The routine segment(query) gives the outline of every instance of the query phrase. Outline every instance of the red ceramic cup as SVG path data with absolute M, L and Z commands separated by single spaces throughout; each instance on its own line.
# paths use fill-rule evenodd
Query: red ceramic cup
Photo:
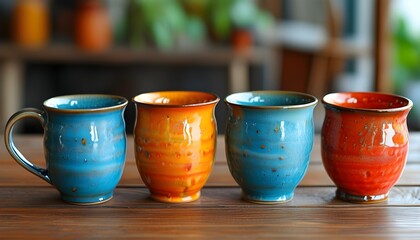
M 406 121 L 409 112 L 413 105 L 412 101 L 404 97 L 384 93 L 366 92 L 345 92 L 328 94 L 322 100 L 326 112 L 321 134 L 321 148 L 323 163 L 328 174 L 337 187 L 336 196 L 342 200 L 360 203 L 372 203 L 386 200 L 389 192 L 401 175 L 406 162 L 408 147 L 408 131 Z

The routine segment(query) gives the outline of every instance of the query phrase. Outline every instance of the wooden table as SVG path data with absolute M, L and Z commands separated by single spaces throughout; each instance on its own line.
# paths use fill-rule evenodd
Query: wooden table
M 390 239 L 411 238 L 420 239 L 420 133 L 410 133 L 411 142 L 407 165 L 402 177 L 390 193 L 388 201 L 376 204 L 352 204 L 335 199 L 335 188 L 323 168 L 320 155 L 320 136 L 316 135 L 314 148 L 309 169 L 305 177 L 296 191 L 294 199 L 289 203 L 274 205 L 261 205 L 245 202 L 240 199 L 240 190 L 232 178 L 228 170 L 224 153 L 224 141 L 221 136 L 218 140 L 218 149 L 216 160 L 212 174 L 198 201 L 184 204 L 168 204 L 156 202 L 148 198 L 148 191 L 142 183 L 135 165 L 133 149 L 133 138 L 129 137 L 127 161 L 124 174 L 112 200 L 104 204 L 91 206 L 78 206 L 65 203 L 60 200 L 58 192 L 42 180 L 30 174 L 16 163 L 8 154 L 2 144 L 0 148 L 0 238 L 86 239 L 99 238 L 206 238 L 214 239 L 223 238 L 255 239 L 284 237 L 319 238 L 386 238 Z M 28 158 L 43 166 L 42 136 L 15 136 L 17 144 Z

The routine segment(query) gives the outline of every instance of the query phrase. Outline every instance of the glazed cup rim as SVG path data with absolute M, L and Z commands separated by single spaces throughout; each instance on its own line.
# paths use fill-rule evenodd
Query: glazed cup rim
M 257 91 L 253 91 L 239 92 L 228 95 L 224 100 L 226 104 L 237 106 L 244 108 L 261 109 L 294 109 L 305 108 L 311 106 L 316 106 L 318 102 L 318 99 L 314 96 L 306 93 L 294 91 L 269 90 L 259 90 Z M 302 97 L 306 97 L 312 100 L 311 102 L 301 104 L 279 105 L 264 105 L 266 106 L 258 105 L 251 105 L 243 104 L 229 100 L 229 98 L 231 98 L 235 96 L 236 95 L 240 95 L 243 94 L 253 94 L 270 95 L 268 94 L 280 96 L 290 95 L 294 95 Z
M 183 91 L 175 90 L 173 91 L 161 91 L 147 92 L 139 94 L 133 97 L 132 100 L 135 104 L 139 104 L 147 106 L 156 107 L 175 108 L 184 107 L 188 107 L 203 106 L 210 105 L 218 103 L 220 99 L 216 94 L 208 92 L 200 91 Z M 155 94 L 186 94 L 184 95 L 191 94 L 196 94 L 207 95 L 210 100 L 202 102 L 198 102 L 181 104 L 172 104 L 162 103 L 147 101 L 142 100 L 141 98 L 147 95 L 152 95 Z
M 48 99 L 43 102 L 43 107 L 50 111 L 66 113 L 84 113 L 103 112 L 115 110 L 123 108 L 128 105 L 128 100 L 122 96 L 106 94 L 74 94 L 70 95 L 66 95 L 56 96 Z M 116 100 L 116 104 L 103 107 L 82 108 L 80 109 L 65 109 L 57 107 L 52 105 L 52 101 L 59 99 L 67 99 L 77 99 L 79 100 L 86 99 L 103 98 L 114 99 Z
M 351 111 L 377 112 L 398 112 L 408 110 L 412 108 L 413 106 L 413 102 L 408 98 L 400 95 L 388 93 L 380 92 L 359 92 L 355 91 L 351 92 L 352 91 L 348 92 L 338 92 L 330 93 L 326 95 L 322 98 L 322 103 L 326 106 L 330 106 L 339 109 Z M 359 108 L 349 107 L 343 106 L 339 104 L 336 104 L 331 101 L 334 96 L 341 95 L 350 95 L 352 94 L 362 94 L 371 95 L 384 96 L 393 97 L 397 99 L 403 100 L 406 104 L 402 106 L 398 107 L 380 108 Z

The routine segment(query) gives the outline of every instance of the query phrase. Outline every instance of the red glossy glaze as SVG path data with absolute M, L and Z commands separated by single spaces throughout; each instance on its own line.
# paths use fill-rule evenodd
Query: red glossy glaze
M 369 92 L 363 93 L 336 93 L 325 96 L 323 102 L 326 112 L 321 134 L 323 163 L 327 172 L 338 188 L 337 196 L 349 201 L 362 202 L 380 201 L 386 199 L 389 191 L 399 178 L 405 166 L 408 147 L 408 131 L 406 123 L 407 116 L 412 106 L 412 101 L 403 97 L 387 94 Z

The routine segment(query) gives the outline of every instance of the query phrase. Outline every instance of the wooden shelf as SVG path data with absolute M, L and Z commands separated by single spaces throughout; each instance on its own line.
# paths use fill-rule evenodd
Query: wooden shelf
M 275 52 L 269 48 L 263 47 L 255 47 L 245 52 L 237 52 L 233 49 L 228 47 L 207 48 L 184 51 L 180 50 L 175 51 L 161 51 L 154 49 L 133 49 L 125 47 L 116 47 L 103 52 L 86 52 L 72 45 L 60 44 L 52 44 L 43 48 L 35 49 L 27 49 L 11 44 L 2 42 L 0 45 L 0 125 L 4 126 L 9 116 L 25 106 L 22 105 L 25 97 L 23 90 L 25 83 L 24 69 L 27 63 L 68 64 L 111 64 L 115 65 L 136 64 L 180 65 L 191 66 L 225 66 L 228 70 L 228 92 L 237 92 L 249 90 L 249 67 L 253 65 L 263 66 L 268 69 L 266 75 L 275 79 L 277 78 L 272 76 L 270 67 L 275 61 Z M 263 77 L 260 81 L 264 83 L 272 81 Z M 0 127 L 0 132 L 4 131 Z
M 71 63 L 99 63 L 120 64 L 141 63 L 174 64 L 225 65 L 237 60 L 243 61 L 249 64 L 261 64 L 264 60 L 268 49 L 256 47 L 244 52 L 235 52 L 232 48 L 224 47 L 220 47 L 214 48 L 210 47 L 196 50 L 181 50 L 161 51 L 154 49 L 135 49 L 124 47 L 116 47 L 103 52 L 87 52 L 70 45 L 50 45 L 44 48 L 34 49 L 27 49 L 11 44 L 0 43 L 0 60 L 16 59 L 26 61 L 46 62 Z

